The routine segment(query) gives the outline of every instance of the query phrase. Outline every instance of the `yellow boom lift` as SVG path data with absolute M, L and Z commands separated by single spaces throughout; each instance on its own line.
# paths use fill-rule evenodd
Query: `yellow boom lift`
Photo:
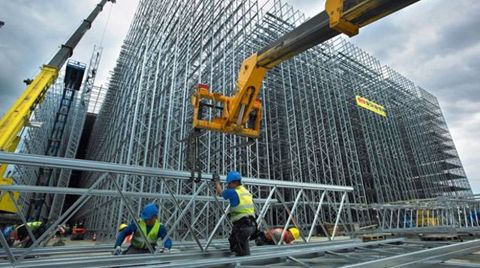
M 316 45 L 324 42 L 342 33 L 351 37 L 358 34 L 360 28 L 419 1 L 420 0 L 326 0 L 325 10 L 269 45 L 244 60 L 239 71 L 236 87 L 236 93 L 232 96 L 226 96 L 209 91 L 208 85 L 200 84 L 191 98 L 193 109 L 193 127 L 196 131 L 203 129 L 252 138 L 259 138 L 262 116 L 262 105 L 258 97 L 262 82 L 268 70 L 288 59 Z M 211 113 L 206 112 L 210 108 Z
M 92 24 L 107 2 L 115 3 L 117 0 L 102 0 L 82 23 L 73 34 L 54 56 L 49 63 L 43 66 L 40 72 L 30 84 L 26 88 L 21 96 L 0 120 L 0 151 L 13 152 L 15 151 L 20 140 L 20 134 L 22 129 L 28 125 L 30 116 L 32 112 L 38 104 L 42 102 L 46 93 L 50 87 L 57 79 L 60 70 L 73 53 L 74 49 L 87 31 L 91 28 Z M 8 195 L 4 195 L 0 202 L 0 211 L 15 212 L 15 208 Z M 13 179 L 3 177 L 8 166 L 5 163 L 0 166 L 0 184 L 13 184 Z

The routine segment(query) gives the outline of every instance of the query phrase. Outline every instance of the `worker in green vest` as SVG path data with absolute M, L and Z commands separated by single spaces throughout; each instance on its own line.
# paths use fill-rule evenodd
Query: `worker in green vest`
M 223 190 L 220 184 L 218 176 L 213 176 L 212 179 L 215 184 L 215 190 L 218 195 L 222 195 L 225 200 L 229 200 L 230 204 L 229 217 L 233 224 L 232 232 L 229 238 L 230 250 L 240 256 L 245 256 L 250 255 L 249 239 L 256 232 L 257 228 L 255 218 L 255 209 L 252 194 L 241 184 L 241 173 L 234 171 L 232 171 L 227 174 L 226 183 L 227 181 L 227 189 Z
M 29 235 L 26 227 L 24 223 L 21 225 L 17 226 L 13 232 L 11 234 L 12 240 L 15 240 L 14 247 L 22 247 L 26 248 L 31 246 L 33 243 L 33 241 Z M 46 229 L 46 225 L 41 221 L 35 221 L 31 222 L 27 222 L 26 224 L 31 231 L 35 238 L 39 238 L 45 231 Z
M 139 254 L 150 253 L 144 239 L 140 232 L 143 232 L 154 250 L 157 245 L 157 241 L 159 238 L 163 239 L 167 235 L 167 231 L 164 225 L 157 220 L 158 214 L 158 208 L 153 202 L 145 206 L 137 223 L 141 230 L 139 230 L 134 222 L 131 223 L 125 228 L 118 233 L 113 253 L 114 255 L 127 254 Z M 126 251 L 122 252 L 121 246 L 126 237 L 133 234 L 130 245 Z M 170 238 L 166 238 L 162 252 L 164 253 L 168 252 L 172 246 L 172 242 Z

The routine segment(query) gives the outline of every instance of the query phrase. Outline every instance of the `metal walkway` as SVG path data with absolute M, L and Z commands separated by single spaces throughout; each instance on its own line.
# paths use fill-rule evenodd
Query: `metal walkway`
M 274 246 L 252 247 L 252 256 L 242 257 L 236 257 L 230 256 L 227 243 L 215 241 L 213 245 L 216 249 L 206 252 L 200 252 L 193 243 L 179 244 L 171 254 L 116 256 L 111 256 L 112 245 L 89 247 L 68 247 L 35 249 L 29 256 L 37 256 L 37 258 L 29 258 L 14 267 L 63 267 L 67 265 L 71 268 L 78 267 L 129 267 L 133 266 L 152 267 L 232 267 L 236 266 L 249 267 L 261 266 L 274 267 L 429 267 L 436 263 L 448 267 L 449 263 L 460 263 L 456 258 L 465 258 L 476 251 L 480 251 L 480 240 L 474 240 L 460 243 L 426 242 L 412 241 L 400 238 L 381 241 L 365 242 L 350 239 L 341 241 L 323 242 L 285 246 Z M 480 256 L 477 263 L 463 263 L 469 267 L 480 267 Z M 11 267 L 11 264 L 0 263 L 0 267 Z M 13 254 L 21 254 L 23 250 L 16 250 Z M 4 254 L 0 256 L 6 258 Z

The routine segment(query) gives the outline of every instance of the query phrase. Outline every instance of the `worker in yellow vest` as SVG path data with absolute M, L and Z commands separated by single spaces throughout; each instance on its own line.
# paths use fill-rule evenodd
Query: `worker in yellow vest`
M 252 194 L 241 184 L 241 173 L 234 171 L 232 171 L 227 174 L 226 183 L 227 181 L 227 189 L 223 190 L 220 184 L 218 176 L 213 176 L 212 179 L 215 184 L 215 190 L 218 195 L 222 195 L 225 200 L 229 200 L 230 204 L 229 217 L 233 224 L 232 232 L 229 238 L 230 250 L 240 256 L 250 255 L 249 239 L 256 232 L 257 228 L 255 218 L 255 209 Z
M 33 244 L 33 240 L 31 239 L 25 226 L 25 224 L 24 224 L 17 226 L 13 232 L 11 234 L 11 238 L 13 241 L 17 241 L 13 244 L 14 247 L 18 247 L 18 246 L 26 248 L 31 246 Z M 27 222 L 26 224 L 31 231 L 35 238 L 39 238 L 45 231 L 46 229 L 46 225 L 41 221 L 35 221 L 31 222 Z
M 141 230 L 139 230 L 134 222 L 128 225 L 128 226 L 118 233 L 114 248 L 113 255 L 128 254 L 139 254 L 150 253 L 148 248 L 140 232 L 144 233 L 148 241 L 154 249 L 157 245 L 157 241 L 159 238 L 163 239 L 167 235 L 167 231 L 164 225 L 163 225 L 157 220 L 158 214 L 158 208 L 153 202 L 145 206 L 137 223 Z M 130 245 L 126 251 L 122 252 L 121 246 L 126 237 L 133 234 Z M 167 238 L 164 243 L 164 247 L 162 252 L 168 252 L 172 246 L 172 242 L 170 238 Z

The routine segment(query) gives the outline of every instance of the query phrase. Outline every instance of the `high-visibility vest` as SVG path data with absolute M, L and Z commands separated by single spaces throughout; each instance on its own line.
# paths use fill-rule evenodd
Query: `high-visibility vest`
M 34 231 L 40 228 L 43 224 L 44 223 L 40 221 L 36 221 L 34 222 L 27 222 L 26 224 L 31 231 Z M 23 224 L 19 226 L 15 229 L 17 230 L 22 227 L 24 227 L 24 224 Z
M 241 218 L 249 216 L 254 216 L 255 214 L 255 210 L 253 202 L 253 197 L 251 193 L 242 185 L 237 186 L 235 190 L 239 198 L 239 203 L 238 205 L 234 207 L 230 207 L 229 213 L 230 219 L 234 222 L 241 219 Z
M 142 220 L 138 220 L 138 224 L 140 228 L 141 229 L 137 229 L 133 236 L 131 241 L 131 245 L 139 249 L 146 249 L 147 247 L 143 238 L 140 232 L 140 231 L 144 233 L 147 238 L 148 242 L 152 245 L 155 245 L 157 241 L 158 237 L 159 229 L 160 231 L 161 224 L 158 220 L 156 221 L 153 227 L 151 227 L 150 231 L 147 235 L 147 227 L 144 221 Z

